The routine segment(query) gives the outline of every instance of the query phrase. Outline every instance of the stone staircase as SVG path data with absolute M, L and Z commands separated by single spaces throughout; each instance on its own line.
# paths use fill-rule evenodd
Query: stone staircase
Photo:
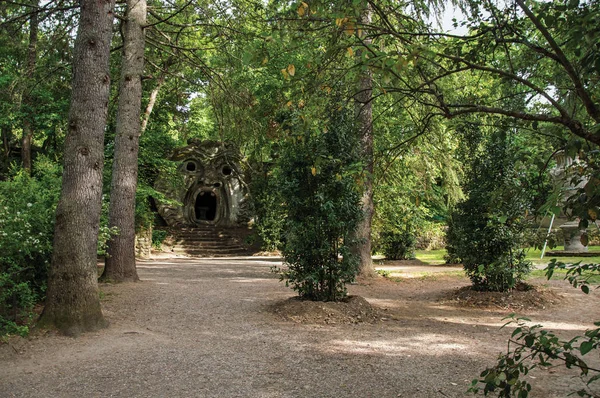
M 204 226 L 200 227 L 188 227 L 169 230 L 169 236 L 165 241 L 163 245 L 163 251 L 169 251 L 175 254 L 179 254 L 197 257 L 217 257 L 240 256 L 252 255 L 252 251 L 244 243 L 244 234 L 236 230 L 221 229 L 213 226 Z

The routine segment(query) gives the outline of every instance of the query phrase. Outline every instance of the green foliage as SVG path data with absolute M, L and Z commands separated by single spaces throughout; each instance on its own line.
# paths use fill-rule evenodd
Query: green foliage
M 388 260 L 405 260 L 414 258 L 416 243 L 416 238 L 413 231 L 405 230 L 401 232 L 382 232 L 380 235 L 378 244 L 382 252 Z
M 530 203 L 530 195 L 523 185 L 516 159 L 516 148 L 507 134 L 500 132 L 493 135 L 482 151 L 475 156 L 465 184 L 466 200 L 458 204 L 452 214 L 452 218 L 447 236 L 449 257 L 453 259 L 461 259 L 467 274 L 470 278 L 476 290 L 506 291 L 514 288 L 529 270 L 531 264 L 526 260 L 522 244 L 524 240 L 525 219 Z
M 283 253 L 288 268 L 282 271 L 282 278 L 298 292 L 301 298 L 313 300 L 339 300 L 346 295 L 345 284 L 353 281 L 358 270 L 358 260 L 350 251 L 351 237 L 362 215 L 356 183 L 361 167 L 357 160 L 357 143 L 352 112 L 334 103 L 329 110 L 328 124 L 304 129 L 301 124 L 295 126 L 297 133 L 289 136 L 283 147 L 282 154 L 279 160 L 279 184 L 284 201 L 287 215 Z
M 153 229 L 152 232 L 152 247 L 159 249 L 161 248 L 162 244 L 166 238 L 168 234 L 168 232 L 164 230 Z
M 571 264 L 567 264 L 556 259 L 552 259 L 546 269 L 546 277 L 550 280 L 556 270 L 566 271 L 564 278 L 566 280 L 575 288 L 579 287 L 584 293 L 588 294 L 590 290 L 590 284 L 597 280 L 600 275 L 600 264 L 581 264 L 581 262 Z
M 280 249 L 282 245 L 282 237 L 285 220 L 285 212 L 281 205 L 283 199 L 275 180 L 270 172 L 265 172 L 255 176 L 252 180 L 250 190 L 252 193 L 252 197 L 254 209 L 255 222 L 253 227 L 261 241 L 261 249 L 268 251 L 272 251 Z
M 593 398 L 598 395 L 593 390 L 596 385 L 591 385 L 600 379 L 600 370 L 589 366 L 583 358 L 591 352 L 600 349 L 600 322 L 594 322 L 596 328 L 587 330 L 583 336 L 577 336 L 567 341 L 553 333 L 543 329 L 542 325 L 529 325 L 530 320 L 526 318 L 518 318 L 513 314 L 508 317 L 509 321 L 502 327 L 515 326 L 508 343 L 507 352 L 500 355 L 496 364 L 482 372 L 479 379 L 473 380 L 469 392 L 477 393 L 481 392 L 485 395 L 494 395 L 500 397 L 527 397 L 532 388 L 528 380 L 522 377 L 537 367 L 545 367 L 564 366 L 568 369 L 577 369 L 582 382 L 581 388 L 573 392 L 576 396 Z M 549 280 L 557 269 L 566 270 L 565 278 L 575 287 L 580 287 L 585 294 L 589 293 L 588 279 L 592 276 L 600 274 L 600 264 L 566 264 L 553 259 L 546 270 L 546 275 Z
M 109 197 L 106 195 L 102 195 L 102 204 L 100 222 L 98 234 L 97 249 L 97 256 L 104 256 L 107 254 L 108 242 L 112 236 L 118 235 L 119 231 L 117 227 L 110 228 L 108 224 L 109 201 Z
M 16 171 L 12 177 L 5 181 L 0 182 L 0 335 L 8 333 L 26 334 L 28 330 L 26 325 L 32 315 L 32 309 L 35 303 L 43 298 L 46 287 L 47 273 L 52 251 L 52 243 L 54 228 L 54 214 L 60 191 L 60 168 L 49 160 L 41 158 L 35 163 L 35 176 L 30 176 L 23 171 Z

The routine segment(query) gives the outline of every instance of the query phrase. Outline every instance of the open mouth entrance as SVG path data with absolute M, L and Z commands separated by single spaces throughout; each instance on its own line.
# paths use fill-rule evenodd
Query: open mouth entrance
M 202 221 L 214 221 L 216 216 L 217 210 L 217 195 L 213 192 L 202 191 L 197 195 L 194 208 L 195 212 L 195 216 L 197 220 Z

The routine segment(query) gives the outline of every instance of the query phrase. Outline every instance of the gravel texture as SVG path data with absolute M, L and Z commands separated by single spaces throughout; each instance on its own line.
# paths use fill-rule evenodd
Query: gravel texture
M 443 301 L 452 291 L 468 284 L 464 277 L 412 278 L 395 283 L 382 278 L 370 280 L 349 287 L 350 294 L 364 297 L 382 317 L 371 322 L 324 323 L 294 322 L 281 315 L 282 304 L 295 295 L 270 270 L 271 265 L 280 265 L 276 259 L 249 258 L 160 259 L 137 262 L 141 282 L 116 285 L 101 285 L 104 314 L 111 324 L 107 329 L 73 338 L 51 334 L 34 336 L 30 339 L 17 339 L 0 346 L 0 397 L 374 397 L 464 397 L 469 384 L 505 347 L 510 330 L 499 330 L 506 312 L 457 306 Z M 546 323 L 567 334 L 582 333 L 598 315 L 598 296 L 587 298 L 562 284 L 554 284 L 553 289 L 565 299 L 550 308 L 531 310 L 527 313 L 535 322 Z M 573 375 L 539 371 L 532 375 L 533 397 L 560 397 L 581 386 Z

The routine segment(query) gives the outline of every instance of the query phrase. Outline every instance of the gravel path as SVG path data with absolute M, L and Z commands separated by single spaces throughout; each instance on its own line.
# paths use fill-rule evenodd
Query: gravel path
M 307 325 L 284 321 L 269 311 L 271 305 L 295 295 L 268 270 L 277 263 L 272 260 L 251 258 L 220 259 L 162 259 L 138 262 L 141 282 L 116 285 L 102 285 L 104 314 L 112 325 L 107 329 L 74 339 L 50 334 L 0 347 L 0 397 L 375 397 L 463 397 L 471 379 L 492 362 L 505 345 L 507 330 L 498 330 L 503 313 L 451 307 L 440 304 L 437 298 L 448 290 L 465 284 L 465 280 L 411 280 L 399 283 L 380 280 L 350 286 L 350 293 L 364 296 L 372 305 L 387 309 L 391 319 L 373 324 Z M 586 328 L 586 314 L 570 314 L 568 319 L 557 319 L 552 311 L 542 311 L 538 317 L 563 325 L 572 332 Z M 534 397 L 564 396 L 564 385 L 541 373 L 541 389 Z

